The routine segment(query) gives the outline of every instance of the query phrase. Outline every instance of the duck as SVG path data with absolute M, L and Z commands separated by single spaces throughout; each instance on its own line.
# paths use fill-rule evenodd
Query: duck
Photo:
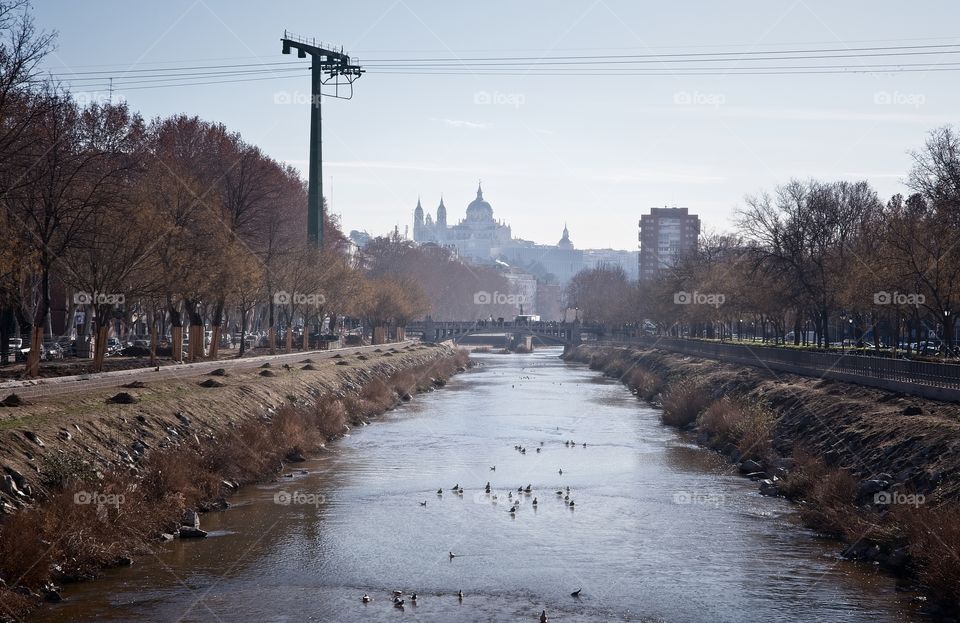
M 539 448 L 536 448 L 536 453 L 540 453 L 541 452 L 541 448 L 537 447 Z
M 532 502 L 532 506 L 534 506 L 534 507 L 538 506 L 538 501 L 536 497 L 535 496 Z
M 399 590 L 395 590 L 394 589 L 393 594 L 395 598 L 400 596 L 404 593 L 403 592 Z
M 513 497 L 512 492 L 508 492 L 508 498 L 512 500 Z
M 464 490 L 462 487 L 458 489 L 457 493 L 462 496 L 464 494 Z
M 540 614 L 539 621 L 539 623 L 547 623 L 548 621 L 547 614 L 546 616 L 545 610 L 542 610 Z
M 521 454 L 526 454 L 526 448 L 523 448 L 520 450 Z
M 569 501 L 569 494 L 565 495 L 564 495 L 563 499 L 565 500 L 563 501 Z
M 573 508 L 575 506 L 575 502 L 572 500 L 570 500 L 569 504 L 570 508 Z
M 515 514 L 517 510 L 517 506 L 516 505 L 512 505 L 508 512 L 511 514 Z
M 438 489 L 437 491 L 437 495 L 440 496 L 442 496 L 443 492 L 442 489 Z
M 575 598 L 579 598 L 582 588 L 583 587 L 581 587 L 571 593 L 571 596 Z
M 456 556 L 451 550 L 449 553 L 449 559 L 451 560 L 455 558 Z
M 425 507 L 427 506 L 427 501 L 421 501 L 420 504 L 420 506 Z
M 523 488 L 521 485 L 517 490 L 518 493 L 522 493 L 523 492 Z
M 496 471 L 496 466 L 494 465 L 495 466 L 490 466 L 490 471 Z
M 563 491 L 562 490 L 558 490 L 555 492 L 557 496 L 561 496 L 563 495 Z
M 587 443 L 585 441 L 582 445 L 582 447 L 586 448 L 587 447 Z
M 457 595 L 459 600 L 462 601 L 464 597 L 463 594 L 462 590 L 458 590 L 458 591 Z
M 563 471 L 561 467 L 558 472 L 560 476 L 561 475 L 563 474 Z
M 529 484 L 524 488 L 524 492 L 529 493 L 533 492 L 532 491 L 532 486 L 533 485 Z
M 372 601 L 372 599 L 369 595 L 365 593 L 362 597 L 362 602 L 364 603 L 368 603 Z
M 456 491 L 460 488 L 459 483 L 455 485 L 451 488 L 451 490 Z
M 400 599 L 398 599 L 394 601 L 394 607 L 398 608 L 403 609 L 404 605 L 404 600 Z
M 410 598 L 410 601 L 415 604 L 417 601 L 417 594 L 415 593 L 413 593 Z

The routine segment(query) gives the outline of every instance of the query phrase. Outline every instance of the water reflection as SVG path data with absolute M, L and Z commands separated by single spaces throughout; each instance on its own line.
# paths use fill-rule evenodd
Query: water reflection
M 731 474 L 719 456 L 694 447 L 660 424 L 655 411 L 638 403 L 620 384 L 581 367 L 559 361 L 554 350 L 526 356 L 479 355 L 485 366 L 456 377 L 445 390 L 421 397 L 333 445 L 326 455 L 307 464 L 307 473 L 243 491 L 230 511 L 202 517 L 216 538 L 162 545 L 131 569 L 110 571 L 103 581 L 68 588 L 68 602 L 40 614 L 41 621 L 380 621 L 411 617 L 420 621 L 480 621 L 535 620 L 542 607 L 557 621 L 913 621 L 910 608 L 894 590 L 892 579 L 835 559 L 836 545 L 818 541 L 791 524 L 792 510 L 785 502 L 760 497 L 751 483 Z M 275 504 L 279 493 L 323 496 L 322 504 Z M 418 603 L 397 610 L 391 602 L 393 589 L 418 592 Z M 564 503 L 568 486 L 575 509 Z M 364 592 L 374 597 L 370 604 L 360 602 Z M 465 488 L 462 496 L 450 490 L 455 484 Z M 569 594 L 582 587 L 579 600 Z

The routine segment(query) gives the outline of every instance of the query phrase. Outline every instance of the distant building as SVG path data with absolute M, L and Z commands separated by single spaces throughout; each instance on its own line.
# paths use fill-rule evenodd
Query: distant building
M 537 290 L 537 298 L 536 313 L 540 315 L 542 321 L 559 321 L 563 319 L 564 303 L 563 289 L 561 285 L 556 283 L 539 283 Z
M 561 238 L 556 245 L 540 245 L 527 240 L 514 239 L 512 245 L 502 250 L 501 256 L 506 262 L 537 274 L 542 281 L 553 282 L 564 284 L 568 283 L 573 276 L 584 268 L 584 251 L 576 249 L 569 237 L 569 230 L 564 226 Z
M 466 208 L 465 218 L 453 225 L 448 224 L 447 208 L 441 198 L 434 216 L 424 210 L 419 198 L 414 213 L 413 240 L 420 245 L 437 245 L 448 249 L 460 258 L 479 264 L 501 265 L 532 275 L 540 285 L 556 283 L 563 287 L 581 270 L 603 266 L 621 266 L 631 280 L 638 277 L 638 252 L 609 249 L 576 249 L 565 224 L 559 241 L 555 244 L 538 244 L 532 241 L 513 237 L 510 225 L 494 218 L 491 204 L 484 199 L 482 188 L 478 185 L 476 197 Z M 558 296 L 546 296 L 554 309 L 560 305 Z M 544 301 L 546 297 L 537 297 Z
M 502 249 L 510 245 L 512 238 L 510 226 L 494 219 L 491 205 L 483 199 L 482 187 L 478 186 L 476 199 L 467 206 L 465 218 L 455 225 L 447 226 L 447 212 L 442 197 L 437 209 L 435 222 L 430 214 L 425 215 L 419 199 L 414 214 L 414 241 L 420 243 L 433 243 L 443 246 L 455 247 L 460 256 L 484 262 L 490 261 L 498 256 Z
M 534 276 L 519 270 L 512 268 L 504 272 L 504 276 L 510 285 L 510 293 L 511 297 L 509 300 L 513 302 L 516 314 L 522 313 L 529 314 L 538 314 L 537 303 L 538 282 Z
M 584 264 L 586 269 L 594 269 L 604 267 L 619 267 L 623 269 L 628 278 L 633 281 L 637 280 L 639 267 L 639 252 L 611 249 L 588 249 L 584 251 Z
M 640 279 L 650 279 L 655 277 L 660 270 L 674 266 L 681 255 L 696 250 L 700 228 L 700 221 L 697 215 L 688 213 L 688 208 L 651 208 L 649 214 L 642 215 L 639 222 L 639 235 L 640 249 L 638 266 Z

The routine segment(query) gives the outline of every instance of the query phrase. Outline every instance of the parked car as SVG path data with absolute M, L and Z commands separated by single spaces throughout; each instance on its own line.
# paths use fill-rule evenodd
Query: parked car
M 107 339 L 106 350 L 107 355 L 114 355 L 118 354 L 123 350 L 123 346 L 119 339 L 115 337 L 110 337 Z
M 29 340 L 18 337 L 11 337 L 8 342 L 9 346 L 9 351 L 16 361 L 25 361 L 31 349 Z
M 59 360 L 64 358 L 64 352 L 58 341 L 52 340 L 47 340 L 42 343 L 41 359 L 45 361 Z

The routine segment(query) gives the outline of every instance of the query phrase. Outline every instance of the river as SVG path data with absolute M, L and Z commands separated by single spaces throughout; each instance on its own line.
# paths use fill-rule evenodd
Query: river
M 41 610 L 33 621 L 163 621 L 245 623 L 324 621 L 535 621 L 543 608 L 552 621 L 663 621 L 667 622 L 776 621 L 862 622 L 920 621 L 906 595 L 895 591 L 893 579 L 870 568 L 837 559 L 838 543 L 820 540 L 799 526 L 788 502 L 758 496 L 756 485 L 736 475 L 723 458 L 695 446 L 659 423 L 657 411 L 634 398 L 624 386 L 579 364 L 561 362 L 555 349 L 527 355 L 475 355 L 483 365 L 453 378 L 443 390 L 418 397 L 332 445 L 324 456 L 299 466 L 294 476 L 239 492 L 228 511 L 201 517 L 209 538 L 158 545 L 131 568 L 110 570 L 95 582 L 66 587 L 64 603 Z M 391 591 L 407 591 L 405 608 L 393 607 Z M 575 505 L 572 510 L 555 491 L 568 488 Z M 531 483 L 532 494 L 516 492 Z M 518 509 L 510 515 L 511 493 Z

